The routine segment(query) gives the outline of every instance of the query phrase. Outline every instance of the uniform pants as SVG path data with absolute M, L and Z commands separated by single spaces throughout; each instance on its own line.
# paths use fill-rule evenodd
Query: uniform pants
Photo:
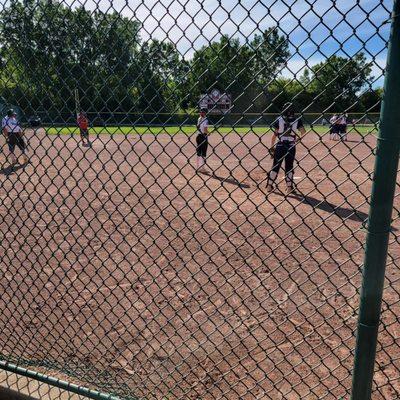
M 282 164 L 285 160 L 285 179 L 288 186 L 293 186 L 293 173 L 296 150 L 295 141 L 279 141 L 276 146 L 274 157 L 273 166 L 270 172 L 268 180 L 268 184 L 271 185 L 275 182 Z
M 87 138 L 88 140 L 89 134 L 87 127 L 86 129 L 80 128 L 80 135 L 82 139 L 85 138 Z
M 14 151 L 16 146 L 20 149 L 22 153 L 24 153 L 26 148 L 26 146 L 23 138 L 20 133 L 12 133 L 12 132 L 8 134 L 8 144 L 9 150 L 12 154 Z
M 339 133 L 340 129 L 339 130 L 339 125 L 335 124 L 333 124 L 330 129 L 331 136 L 332 135 L 337 135 Z
M 196 146 L 197 144 L 196 152 L 198 157 L 201 157 L 206 158 L 207 151 L 208 147 L 208 136 L 203 134 L 198 134 L 196 138 Z

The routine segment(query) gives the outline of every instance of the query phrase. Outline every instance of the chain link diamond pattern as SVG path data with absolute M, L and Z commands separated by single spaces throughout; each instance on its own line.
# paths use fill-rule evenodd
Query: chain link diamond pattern
M 6 127 L 2 145 L 0 180 L 0 359 L 126 399 L 345 399 L 350 392 L 364 245 L 392 3 L 386 0 L 340 1 L 312 0 L 161 0 L 97 1 L 3 0 L 0 9 L 0 109 L 4 118 L 12 108 L 25 139 L 28 163 L 16 147 L 17 164 L 11 164 L 10 135 Z M 372 399 L 394 399 L 400 397 L 399 322 L 399 199 L 396 197 Z M 305 132 L 297 144 L 293 177 L 296 191 L 286 194 L 285 172 L 281 170 L 270 193 L 266 186 L 275 160 L 270 159 L 271 135 L 278 134 L 276 149 L 281 145 L 280 116 L 289 101 Z M 199 108 L 207 107 L 208 131 L 207 159 L 198 158 Z M 82 111 L 89 125 L 87 143 L 85 133 L 76 116 Z M 205 161 L 208 170 L 197 169 Z

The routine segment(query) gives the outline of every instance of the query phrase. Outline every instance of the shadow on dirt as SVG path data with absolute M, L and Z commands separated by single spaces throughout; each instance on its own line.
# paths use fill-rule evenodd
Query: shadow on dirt
M 247 184 L 243 183 L 242 183 L 238 181 L 232 177 L 222 177 L 217 175 L 213 172 L 200 172 L 201 174 L 206 175 L 221 182 L 222 183 L 227 183 L 232 184 L 244 189 L 246 188 L 250 188 L 251 186 Z

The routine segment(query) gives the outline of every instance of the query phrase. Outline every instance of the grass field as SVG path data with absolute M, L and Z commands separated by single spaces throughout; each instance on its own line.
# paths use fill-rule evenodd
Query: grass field
M 141 134 L 153 134 L 155 135 L 165 133 L 172 135 L 182 133 L 189 135 L 193 134 L 197 130 L 195 126 L 168 126 L 164 127 L 160 126 L 138 126 L 134 127 L 130 126 L 110 126 L 104 127 L 96 126 L 90 128 L 90 133 L 95 134 Z M 269 127 L 258 126 L 256 127 L 247 126 L 233 127 L 229 126 L 215 128 L 211 127 L 211 132 L 215 132 L 222 134 L 236 133 L 241 134 L 254 133 L 259 135 L 272 131 Z M 76 127 L 44 127 L 45 131 L 50 135 L 65 135 L 78 134 L 80 130 Z M 368 126 L 364 125 L 353 128 L 349 128 L 349 132 L 354 132 L 362 135 L 375 134 L 377 131 L 374 125 Z M 315 126 L 311 129 L 309 126 L 305 128 L 320 135 L 328 134 L 329 128 L 325 126 Z

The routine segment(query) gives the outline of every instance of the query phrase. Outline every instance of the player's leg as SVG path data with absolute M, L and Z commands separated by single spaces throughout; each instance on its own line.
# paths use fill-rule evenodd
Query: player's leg
M 196 142 L 197 148 L 196 147 L 197 161 L 197 170 L 200 172 L 206 172 L 206 169 L 207 170 L 205 166 L 206 162 L 207 151 L 208 145 L 208 139 L 206 135 L 199 134 L 196 138 Z
M 15 165 L 17 162 L 17 158 L 14 153 L 16 145 L 16 135 L 13 133 L 9 133 L 8 136 L 8 146 L 10 154 L 10 159 L 11 165 Z
M 340 125 L 339 135 L 339 139 L 342 140 L 344 139 L 345 133 L 345 125 L 343 124 Z
M 296 149 L 295 144 L 292 144 L 287 150 L 285 158 L 285 175 L 286 187 L 286 191 L 288 194 L 294 191 L 295 190 L 294 181 L 294 164 L 296 152 Z
M 196 157 L 197 155 L 196 164 L 196 169 L 199 170 L 202 168 L 203 164 L 202 150 L 201 146 L 203 141 L 202 136 L 203 135 L 197 135 L 196 138 Z
M 203 160 L 203 170 L 206 171 L 207 171 L 206 164 L 207 153 L 208 147 L 208 138 L 209 137 L 205 136 L 203 141 L 201 145 L 201 153 Z
M 196 142 L 197 148 L 196 146 L 197 162 L 197 170 L 201 172 L 205 170 L 205 163 L 208 144 L 206 135 L 199 134 L 196 138 Z
M 84 130 L 80 128 L 80 136 L 82 144 L 83 145 L 85 145 L 85 141 L 84 138 L 85 138 L 84 134 Z
M 337 141 L 339 139 L 338 134 L 339 136 L 339 125 L 336 124 L 334 127 L 334 131 L 333 140 Z
M 90 142 L 88 129 L 84 129 L 83 132 L 84 136 L 86 140 L 87 145 L 90 146 Z
M 23 137 L 22 136 L 18 136 L 16 142 L 17 147 L 19 148 L 22 153 L 23 161 L 25 163 L 29 162 L 28 161 L 28 157 L 26 154 L 26 145 Z
M 283 160 L 285 156 L 285 147 L 282 143 L 278 143 L 275 148 L 274 158 L 272 167 L 268 175 L 267 182 L 267 191 L 269 192 L 273 191 L 276 180 Z

